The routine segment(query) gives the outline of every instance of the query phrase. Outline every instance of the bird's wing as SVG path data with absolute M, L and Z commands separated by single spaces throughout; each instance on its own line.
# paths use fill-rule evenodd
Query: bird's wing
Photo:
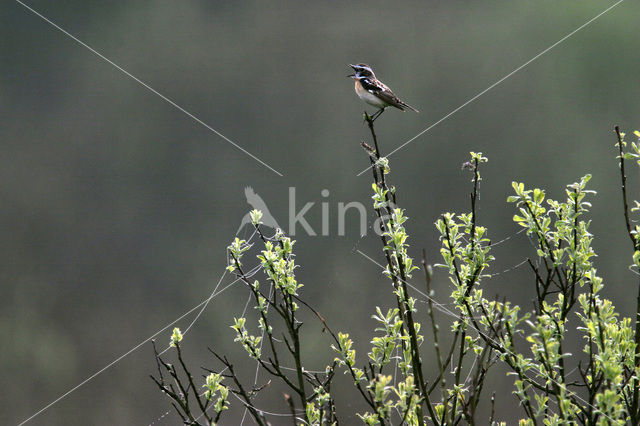
M 364 89 L 376 96 L 383 101 L 389 105 L 397 108 L 403 110 L 406 105 L 394 94 L 388 86 L 379 81 L 373 81 L 366 78 L 361 80 L 361 83 Z

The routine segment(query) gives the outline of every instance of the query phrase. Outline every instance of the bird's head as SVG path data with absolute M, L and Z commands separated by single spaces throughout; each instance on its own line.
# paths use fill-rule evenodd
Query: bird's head
M 354 73 L 347 76 L 355 79 L 364 78 L 375 78 L 373 71 L 370 66 L 361 63 L 356 65 L 348 64 L 354 71 Z

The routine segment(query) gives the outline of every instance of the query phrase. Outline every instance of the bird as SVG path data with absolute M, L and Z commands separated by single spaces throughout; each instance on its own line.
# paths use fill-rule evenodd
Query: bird
M 389 87 L 377 79 L 371 67 L 362 63 L 356 65 L 348 64 L 355 72 L 347 76 L 355 80 L 355 92 L 364 102 L 379 109 L 374 115 L 370 117 L 371 122 L 375 121 L 384 111 L 387 107 L 392 106 L 403 111 L 407 108 L 417 113 L 420 112 L 418 110 L 399 99 L 392 91 Z

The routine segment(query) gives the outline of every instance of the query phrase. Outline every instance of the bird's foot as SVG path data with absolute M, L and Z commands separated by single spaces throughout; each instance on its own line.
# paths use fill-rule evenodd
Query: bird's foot
M 379 116 L 384 112 L 384 109 L 381 109 L 379 110 L 371 116 L 370 116 L 368 121 L 369 121 L 372 125 Z

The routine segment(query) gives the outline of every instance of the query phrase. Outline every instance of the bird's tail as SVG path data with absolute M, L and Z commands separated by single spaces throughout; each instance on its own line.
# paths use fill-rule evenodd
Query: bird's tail
M 419 111 L 413 107 L 409 105 L 404 102 L 400 101 L 400 104 L 404 107 L 408 108 L 417 113 L 419 113 Z

